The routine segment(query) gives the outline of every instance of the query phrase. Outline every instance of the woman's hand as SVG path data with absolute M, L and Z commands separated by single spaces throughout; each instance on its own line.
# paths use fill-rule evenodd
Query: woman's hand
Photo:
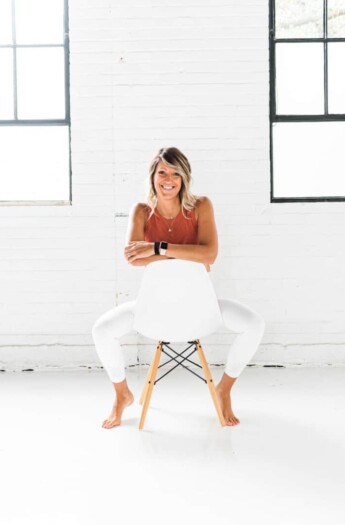
M 135 260 L 148 257 L 154 255 L 154 242 L 138 241 L 130 241 L 124 250 L 124 255 L 128 262 L 132 264 Z

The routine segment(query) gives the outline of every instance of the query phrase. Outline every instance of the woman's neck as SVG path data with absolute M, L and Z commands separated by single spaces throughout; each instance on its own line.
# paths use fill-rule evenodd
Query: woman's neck
M 159 213 L 163 216 L 167 218 L 172 218 L 178 215 L 181 209 L 181 204 L 179 200 L 171 202 L 163 202 L 158 201 L 157 205 L 157 209 Z

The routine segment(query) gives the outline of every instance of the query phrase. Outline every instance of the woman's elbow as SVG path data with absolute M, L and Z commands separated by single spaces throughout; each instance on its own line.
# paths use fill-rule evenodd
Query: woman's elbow
M 216 260 L 218 253 L 217 249 L 215 252 L 214 250 L 208 254 L 208 256 L 204 262 L 206 264 L 213 265 Z

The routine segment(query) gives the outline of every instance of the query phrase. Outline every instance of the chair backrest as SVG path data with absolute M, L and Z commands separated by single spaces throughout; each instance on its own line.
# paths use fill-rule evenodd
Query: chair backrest
M 146 337 L 158 340 L 173 342 L 183 342 L 198 339 L 214 332 L 223 324 L 221 313 L 213 284 L 204 264 L 180 259 L 167 259 L 150 263 L 145 269 L 134 309 L 134 323 L 133 328 Z

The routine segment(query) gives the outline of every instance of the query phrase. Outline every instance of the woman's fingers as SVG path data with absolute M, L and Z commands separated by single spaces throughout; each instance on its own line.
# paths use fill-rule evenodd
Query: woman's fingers
M 145 241 L 133 241 L 125 247 L 124 252 L 125 257 L 129 260 L 134 260 L 139 258 L 148 257 L 153 254 L 152 244 Z

